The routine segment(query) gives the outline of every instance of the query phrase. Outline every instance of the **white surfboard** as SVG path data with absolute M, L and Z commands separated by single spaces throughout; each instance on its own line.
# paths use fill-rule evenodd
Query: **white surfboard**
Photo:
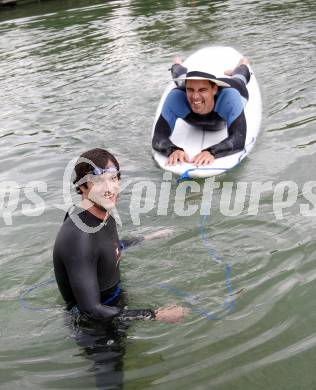
M 261 97 L 259 87 L 254 74 L 250 66 L 249 67 L 252 74 L 247 87 L 249 94 L 249 100 L 244 110 L 247 123 L 247 132 L 244 150 L 225 157 L 215 159 L 213 163 L 209 165 L 198 167 L 190 163 L 178 164 L 174 166 L 166 166 L 167 157 L 152 149 L 154 159 L 161 168 L 171 172 L 184 178 L 204 178 L 224 173 L 239 164 L 241 160 L 246 157 L 253 147 L 260 130 L 262 111 Z M 198 153 L 203 149 L 218 143 L 227 137 L 227 128 L 217 131 L 204 131 L 187 123 L 181 119 L 177 119 L 174 130 L 170 138 L 172 142 L 186 151 L 190 158 L 194 157 Z M 224 70 L 233 69 L 239 61 L 242 56 L 238 51 L 230 47 L 217 46 L 215 47 L 209 47 L 199 50 L 190 56 L 183 62 L 183 66 L 193 68 L 196 64 L 200 65 L 205 64 L 210 73 L 218 77 L 229 77 L 224 75 Z M 161 113 L 162 107 L 167 95 L 177 85 L 172 81 L 164 91 L 157 109 L 152 131 L 153 136 L 155 125 Z

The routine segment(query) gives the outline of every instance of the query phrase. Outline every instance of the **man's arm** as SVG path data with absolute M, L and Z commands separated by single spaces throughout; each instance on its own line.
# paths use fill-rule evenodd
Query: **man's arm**
M 208 148 L 204 149 L 204 151 L 208 151 L 216 158 L 223 157 L 237 152 L 243 150 L 245 144 L 246 134 L 246 121 L 245 116 L 243 111 L 232 123 L 228 128 L 228 137 L 219 143 Z
M 180 321 L 185 313 L 182 308 L 177 307 L 171 308 L 161 308 L 155 311 L 148 309 L 122 309 L 118 307 L 105 305 L 101 303 L 100 296 L 100 290 L 98 282 L 97 267 L 97 255 L 93 242 L 89 236 L 78 231 L 67 235 L 65 230 L 65 234 L 59 237 L 55 244 L 54 251 L 54 260 L 60 257 L 64 260 L 63 262 L 71 288 L 71 290 L 80 311 L 89 319 L 96 321 L 102 321 L 106 322 L 114 319 L 123 320 L 151 320 L 155 319 L 167 322 L 175 322 Z M 158 238 L 159 234 L 153 234 L 142 237 L 142 239 Z M 70 238 L 75 240 L 77 244 L 74 248 L 69 245 Z M 57 282 L 62 284 L 63 282 L 58 276 L 58 272 L 55 268 Z M 163 231 L 166 236 L 167 229 Z
M 187 100 L 185 92 L 176 88 L 171 90 L 167 96 L 164 102 L 162 109 L 161 114 L 157 121 L 154 132 L 152 143 L 153 148 L 166 156 L 170 156 L 175 150 L 184 150 L 171 142 L 170 137 L 175 126 L 176 122 L 178 118 L 185 118 L 188 113 L 190 112 L 190 108 Z
M 120 308 L 104 305 L 102 305 L 100 299 L 100 291 L 97 274 L 97 255 L 96 250 L 93 246 L 91 241 L 84 233 L 81 237 L 76 238 L 76 246 L 72 247 L 64 241 L 63 252 L 64 265 L 66 269 L 67 275 L 71 288 L 79 309 L 89 317 L 96 320 L 109 320 L 120 312 Z
M 88 258 L 88 263 L 82 259 L 78 253 L 71 258 L 67 265 L 67 269 L 69 280 L 79 308 L 89 319 L 99 321 L 120 320 L 118 321 L 139 320 L 155 320 L 173 323 L 181 321 L 187 312 L 184 308 L 178 306 L 162 308 L 156 310 L 146 309 L 121 309 L 117 307 L 105 305 L 100 302 L 100 294 L 97 276 L 97 266 L 91 266 L 91 259 Z
M 114 306 L 110 306 L 102 304 L 100 298 L 100 291 L 97 274 L 97 263 L 93 257 L 96 256 L 92 247 L 89 249 L 88 240 L 83 238 L 80 242 L 84 245 L 78 243 L 77 250 L 73 249 L 64 254 L 68 259 L 64 263 L 67 271 L 67 275 L 71 286 L 72 292 L 79 308 L 80 312 L 93 321 L 102 321 L 107 322 L 115 318 L 122 319 L 155 319 L 155 312 L 150 309 L 136 309 L 134 310 L 124 309 Z
M 122 250 L 126 249 L 129 247 L 134 246 L 144 241 L 147 241 L 155 239 L 161 239 L 166 238 L 174 234 L 174 230 L 170 228 L 164 228 L 166 229 L 161 229 L 156 231 L 139 236 L 132 237 L 120 240 L 120 246 Z
M 152 148 L 157 151 L 168 157 L 171 154 L 176 150 L 182 150 L 184 149 L 180 148 L 174 144 L 172 142 L 169 137 L 171 136 L 172 130 L 168 123 L 161 114 L 156 124 L 152 141 Z

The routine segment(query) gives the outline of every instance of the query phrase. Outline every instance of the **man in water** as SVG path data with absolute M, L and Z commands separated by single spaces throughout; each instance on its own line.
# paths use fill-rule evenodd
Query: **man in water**
M 132 310 L 123 308 L 121 289 L 119 285 L 120 277 L 119 267 L 121 254 L 121 243 L 118 237 L 115 220 L 109 213 L 115 206 L 117 201 L 120 182 L 120 172 L 119 163 L 113 155 L 105 150 L 96 148 L 82 154 L 76 164 L 74 183 L 77 187 L 77 192 L 81 194 L 82 200 L 80 208 L 76 208 L 72 214 L 67 214 L 56 239 L 53 255 L 55 276 L 60 291 L 67 305 L 68 310 L 76 310 L 81 319 L 96 321 L 102 324 L 113 320 L 136 319 L 147 319 L 171 322 L 176 322 L 182 319 L 185 313 L 184 308 L 176 306 L 154 310 L 148 309 L 138 309 Z M 154 238 L 150 234 L 149 236 L 123 242 L 125 247 L 136 243 L 144 239 Z
M 145 236 L 123 241 L 119 241 L 115 220 L 109 213 L 115 206 L 117 201 L 120 182 L 120 170 L 119 165 L 115 157 L 107 151 L 102 149 L 92 149 L 82 154 L 75 166 L 75 176 L 74 183 L 82 198 L 81 205 L 67 215 L 56 239 L 53 256 L 55 275 L 59 289 L 66 303 L 71 315 L 65 315 L 66 325 L 71 329 L 71 335 L 93 364 L 92 368 L 98 388 L 106 388 L 117 389 L 122 387 L 123 379 L 123 357 L 125 350 L 126 336 L 129 320 L 158 320 L 168 322 L 176 322 L 182 320 L 186 310 L 178 306 L 154 310 L 150 309 L 125 309 L 126 299 L 119 285 L 120 277 L 119 267 L 122 247 L 133 245 L 143 240 L 162 237 L 161 232 L 156 232 Z M 89 376 L 91 368 L 86 371 Z
M 157 121 L 154 132 L 152 147 L 159 152 L 168 156 L 167 165 L 174 165 L 185 162 L 190 162 L 198 166 L 212 164 L 215 158 L 222 157 L 240 151 L 244 148 L 246 136 L 246 121 L 244 113 L 244 106 L 248 98 L 248 92 L 246 86 L 250 79 L 250 72 L 247 66 L 248 62 L 246 58 L 242 58 L 236 68 L 232 71 L 226 71 L 225 74 L 233 77 L 229 78 L 217 78 L 206 70 L 202 68 L 187 69 L 181 65 L 181 60 L 177 57 L 171 70 L 178 87 L 171 90 L 165 100 L 160 116 Z M 209 131 L 216 131 L 227 125 L 228 137 L 218 143 L 201 151 L 191 160 L 183 149 L 172 143 L 170 137 L 179 117 L 188 123 Z M 184 88 L 179 82 L 181 79 L 185 82 Z

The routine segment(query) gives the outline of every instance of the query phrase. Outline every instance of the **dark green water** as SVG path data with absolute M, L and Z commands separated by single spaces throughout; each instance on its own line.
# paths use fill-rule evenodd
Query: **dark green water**
M 140 322 L 130 327 L 124 348 L 123 365 L 125 389 L 294 389 L 316 389 L 315 361 L 316 355 L 316 286 L 315 199 L 305 200 L 306 183 L 315 181 L 314 167 L 316 162 L 315 31 L 316 5 L 311 1 L 125 1 L 48 1 L 10 9 L 0 9 L 0 142 L 2 162 L 0 168 L 1 191 L 0 362 L 0 384 L 2 389 L 96 389 L 94 372 L 85 352 L 77 345 L 64 321 L 62 301 L 54 283 L 29 291 L 22 305 L 19 299 L 21 292 L 52 277 L 52 249 L 55 237 L 67 207 L 62 188 L 65 166 L 83 151 L 96 146 L 108 148 L 117 156 L 122 166 L 122 181 L 130 184 L 121 194 L 119 212 L 122 222 L 120 235 L 139 234 L 166 227 L 174 229 L 174 235 L 167 240 L 147 243 L 127 251 L 122 261 L 124 280 L 130 295 L 130 307 L 160 306 L 172 303 L 191 305 L 195 310 L 179 325 Z M 251 155 L 238 168 L 216 180 L 220 182 L 247 183 L 246 205 L 233 217 L 221 212 L 226 207 L 219 188 L 213 195 L 214 205 L 205 226 L 205 236 L 209 246 L 224 261 L 216 263 L 201 240 L 199 212 L 185 218 L 177 215 L 170 200 L 168 215 L 158 215 L 157 209 L 162 173 L 152 162 L 150 143 L 151 126 L 160 96 L 169 79 L 168 68 L 175 53 L 185 56 L 207 45 L 231 45 L 248 56 L 260 84 L 263 101 L 262 132 Z M 130 210 L 135 184 L 150 180 L 158 191 L 152 210 L 140 216 L 140 224 L 136 225 Z M 255 182 L 272 182 L 272 189 L 262 195 L 257 213 L 249 213 L 250 191 Z M 225 263 L 232 266 L 231 282 L 235 307 L 229 312 L 221 310 L 227 294 L 225 282 Z M 290 182 L 289 207 L 280 208 L 281 200 L 277 198 L 285 181 Z M 194 193 L 187 197 L 186 206 L 200 205 L 202 193 Z M 223 316 L 220 320 L 207 319 L 202 313 L 216 313 Z M 42 201 L 32 201 L 32 187 Z M 173 178 L 172 193 L 178 188 Z

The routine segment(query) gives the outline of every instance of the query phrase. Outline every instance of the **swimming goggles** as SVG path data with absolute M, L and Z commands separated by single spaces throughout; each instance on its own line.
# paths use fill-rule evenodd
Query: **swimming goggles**
M 105 173 L 109 173 L 113 175 L 118 175 L 119 173 L 119 172 L 116 168 L 112 166 L 112 167 L 107 168 L 103 169 L 98 167 L 94 168 L 92 172 L 91 173 L 95 176 L 103 175 Z

